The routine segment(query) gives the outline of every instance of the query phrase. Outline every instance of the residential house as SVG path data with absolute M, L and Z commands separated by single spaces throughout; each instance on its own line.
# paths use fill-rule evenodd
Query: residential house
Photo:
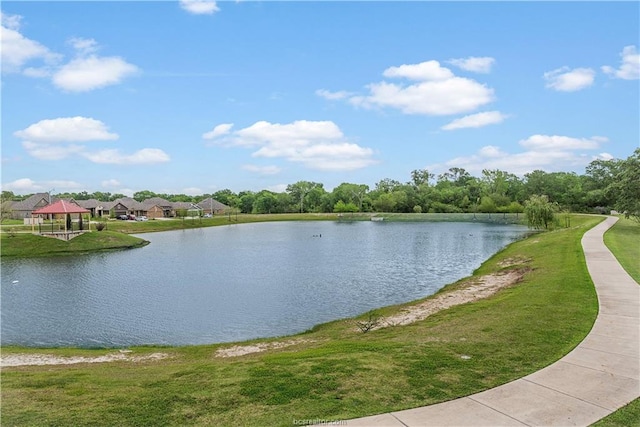
M 144 206 L 151 207 L 156 206 L 162 210 L 162 217 L 175 217 L 176 215 L 175 209 L 172 202 L 170 202 L 160 197 L 153 197 L 143 201 L 142 203 Z M 151 218 L 151 216 L 147 214 L 147 217 Z
M 202 208 L 197 204 L 190 202 L 173 202 L 173 208 L 177 215 L 181 210 L 185 216 L 201 216 L 202 212 Z
M 87 200 L 77 200 L 76 204 L 91 211 L 91 217 L 98 217 L 109 216 L 112 203 L 110 202 L 102 202 L 96 199 L 91 199 Z
M 209 214 L 213 215 L 226 213 L 230 208 L 230 207 L 210 197 L 205 199 L 204 199 L 197 204 L 200 206 L 205 214 Z
M 12 202 L 10 209 L 12 214 L 8 215 L 13 219 L 19 219 L 30 218 L 33 210 L 39 209 L 57 201 L 57 198 L 51 197 L 49 193 L 36 193 L 24 200 L 16 202 Z

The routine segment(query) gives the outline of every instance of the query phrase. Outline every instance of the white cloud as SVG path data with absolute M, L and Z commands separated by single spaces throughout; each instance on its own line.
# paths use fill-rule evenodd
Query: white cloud
M 21 24 L 22 16 L 18 15 L 8 15 L 4 13 L 0 10 L 0 22 L 3 27 L 14 30 L 19 30 Z
M 115 149 L 106 149 L 90 153 L 86 152 L 81 154 L 86 158 L 95 163 L 104 164 L 129 165 L 136 164 L 149 164 L 162 163 L 170 161 L 170 157 L 163 150 L 154 148 L 145 148 L 130 154 L 121 154 L 119 150 Z
M 185 10 L 190 13 L 195 14 L 212 14 L 220 10 L 215 0 L 180 0 L 180 6 Z
M 95 119 L 78 116 L 72 117 L 43 120 L 31 125 L 25 129 L 15 132 L 14 135 L 23 139 L 22 146 L 30 156 L 43 160 L 60 160 L 73 155 L 79 155 L 95 163 L 108 164 L 147 164 L 169 162 L 170 158 L 163 150 L 152 148 L 144 148 L 131 154 L 122 154 L 116 149 L 107 149 L 91 152 L 87 151 L 85 146 L 71 143 L 115 140 L 119 138 L 117 134 L 109 132 L 108 127 L 102 122 Z
M 622 52 L 620 54 L 621 58 L 621 63 L 620 68 L 616 69 L 610 66 L 605 66 L 601 67 L 603 72 L 617 78 L 628 80 L 635 80 L 640 79 L 640 55 L 637 51 L 636 46 L 633 45 L 624 47 Z
M 262 175 L 273 175 L 277 174 L 281 172 L 281 168 L 277 166 L 273 165 L 267 166 L 262 166 L 250 164 L 242 165 L 242 169 Z
M 441 67 L 438 61 L 432 60 L 416 64 L 406 64 L 396 67 L 389 67 L 383 72 L 383 76 L 393 78 L 407 78 L 412 80 L 425 81 L 433 81 L 446 80 L 454 77 L 454 74 L 447 68 Z
M 469 58 L 452 59 L 447 62 L 464 70 L 473 72 L 482 73 L 489 73 L 495 61 L 495 59 L 491 57 L 467 57 Z
M 388 107 L 397 109 L 406 114 L 441 115 L 447 115 L 464 113 L 472 111 L 494 100 L 494 90 L 474 80 L 456 76 L 447 68 L 441 66 L 438 61 L 433 60 L 420 63 L 387 68 L 382 75 L 389 78 L 405 78 L 417 82 L 412 84 L 393 83 L 385 81 L 368 85 L 369 94 L 352 96 L 348 98 L 348 102 L 357 107 L 370 108 L 383 108 Z
M 105 180 L 101 181 L 101 186 L 104 188 L 115 188 L 120 186 L 122 184 L 116 179 L 108 179 L 110 180 Z
M 21 194 L 39 192 L 43 190 L 43 186 L 36 183 L 36 182 L 28 178 L 23 178 L 7 183 L 2 184 L 2 191 L 12 191 Z
M 266 187 L 266 190 L 276 193 L 284 193 L 288 187 L 288 184 L 278 184 L 274 185 Z
M 97 42 L 93 39 L 75 38 L 71 38 L 68 42 L 77 52 L 78 55 L 85 56 L 94 53 L 98 50 L 98 46 Z
M 259 148 L 252 153 L 252 157 L 283 158 L 292 162 L 299 162 L 312 169 L 329 170 L 352 170 L 362 168 L 377 163 L 373 158 L 373 150 L 358 145 L 347 140 L 337 125 L 330 121 L 310 121 L 303 120 L 285 124 L 270 123 L 265 121 L 257 122 L 249 127 L 238 130 L 227 136 L 220 137 L 216 143 L 224 144 L 228 146 L 253 147 Z
M 232 122 L 227 124 L 222 124 L 215 126 L 213 130 L 205 133 L 202 136 L 203 139 L 214 139 L 221 136 L 229 134 L 233 126 Z
M 466 128 L 477 128 L 489 125 L 502 123 L 507 116 L 497 111 L 490 111 L 488 112 L 483 112 L 465 116 L 454 120 L 441 128 L 443 130 L 452 130 Z
M 2 66 L 2 72 L 11 73 L 21 72 L 23 66 L 27 63 L 34 60 L 42 60 L 48 63 L 55 62 L 60 56 L 52 52 L 47 48 L 36 41 L 26 38 L 19 32 L 21 17 L 18 15 L 8 15 L 1 13 L 0 42 L 0 55 Z
M 429 170 L 445 170 L 451 167 L 461 167 L 472 173 L 481 173 L 483 169 L 498 169 L 521 175 L 537 170 L 544 170 L 548 172 L 564 171 L 585 167 L 595 158 L 584 151 L 597 149 L 609 140 L 605 137 L 593 137 L 589 139 L 563 136 L 534 135 L 519 142 L 525 151 L 514 153 L 505 152 L 499 147 L 490 145 L 483 147 L 476 153 L 470 156 L 465 156 L 452 159 L 443 164 L 429 165 Z M 606 158 L 607 153 L 601 153 L 599 158 Z
M 328 100 L 338 100 L 345 99 L 353 95 L 351 92 L 343 91 L 332 92 L 324 89 L 318 89 L 320 90 L 316 90 L 315 94 Z
M 2 73 L 15 73 L 22 72 L 25 76 L 37 78 L 52 77 L 52 82 L 56 87 L 72 92 L 84 92 L 120 83 L 123 79 L 140 71 L 135 65 L 127 63 L 124 59 L 116 56 L 101 57 L 94 54 L 98 49 L 98 44 L 94 39 L 72 38 L 67 42 L 75 49 L 75 57 L 68 63 L 61 65 L 62 55 L 52 52 L 45 46 L 36 41 L 27 38 L 19 32 L 21 16 L 16 15 L 1 14 L 2 25 L 0 36 L 0 46 L 2 69 Z M 35 61 L 41 61 L 40 65 L 22 68 L 27 64 Z
M 598 148 L 603 143 L 608 141 L 607 138 L 595 136 L 591 138 L 576 138 L 564 136 L 552 135 L 543 135 L 535 134 L 524 140 L 519 141 L 520 145 L 528 149 L 535 150 L 573 150 L 582 149 L 589 150 Z
M 601 152 L 603 153 L 599 153 L 598 155 L 593 157 L 593 160 L 610 160 L 614 159 L 614 156 L 609 153 L 605 152 Z
M 52 143 L 59 142 L 73 142 L 103 140 L 115 140 L 119 138 L 117 134 L 109 132 L 107 127 L 103 122 L 90 118 L 80 116 L 42 120 L 22 130 L 14 132 L 14 135 L 22 139 L 34 142 Z
M 41 160 L 60 160 L 68 157 L 73 154 L 81 153 L 84 149 L 84 146 L 74 145 L 56 145 L 39 143 L 28 141 L 23 141 L 22 146 L 30 156 L 34 157 Z
M 95 55 L 91 55 L 87 57 L 79 57 L 69 62 L 54 73 L 53 78 L 53 84 L 64 90 L 72 92 L 84 92 L 120 83 L 123 79 L 136 73 L 140 70 L 135 66 L 118 57 L 99 57 Z
M 188 188 L 183 188 L 181 192 L 179 193 L 193 196 L 199 195 L 203 194 L 203 190 L 197 187 L 186 187 Z
M 18 194 L 26 194 L 40 192 L 46 192 L 54 189 L 58 192 L 72 191 L 76 190 L 83 189 L 83 185 L 74 181 L 56 180 L 38 182 L 28 178 L 22 178 L 9 183 L 7 183 L 2 185 L 2 189 L 6 191 L 12 191 Z
M 552 71 L 545 72 L 543 76 L 547 83 L 545 87 L 560 91 L 569 92 L 582 90 L 592 85 L 595 77 L 595 71 L 589 68 L 578 68 L 571 70 L 567 67 L 563 67 Z

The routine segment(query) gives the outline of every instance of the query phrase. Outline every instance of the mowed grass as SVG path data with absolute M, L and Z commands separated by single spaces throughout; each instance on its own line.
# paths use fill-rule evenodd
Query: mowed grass
M 582 234 L 602 219 L 597 217 L 574 216 L 571 228 L 537 234 L 511 245 L 483 264 L 474 275 L 486 274 L 517 267 L 527 271 L 522 281 L 490 298 L 442 311 L 420 322 L 363 333 L 357 331 L 354 318 L 320 325 L 294 338 L 306 340 L 292 347 L 231 358 L 215 357 L 216 350 L 230 345 L 215 345 L 168 348 L 133 348 L 133 356 L 163 351 L 169 358 L 156 361 L 2 368 L 2 425 L 107 425 L 136 426 L 143 425 L 290 426 L 304 420 L 340 420 L 431 404 L 467 395 L 511 381 L 552 363 L 570 351 L 587 335 L 597 315 L 597 298 L 585 264 L 580 242 Z M 107 350 L 35 349 L 6 348 L 3 353 L 27 353 L 101 355 Z M 402 305 L 378 309 L 379 314 L 388 315 L 402 309 Z M 504 260 L 520 260 L 517 266 L 503 267 Z
M 640 223 L 634 221 L 629 219 L 620 218 L 613 227 L 606 232 L 604 238 L 605 243 L 623 267 L 636 282 L 640 283 Z M 640 399 L 636 399 L 624 407 L 598 422 L 593 425 L 596 427 L 624 427 L 640 425 Z
M 605 233 L 604 240 L 606 245 L 612 252 L 629 275 L 633 277 L 636 282 L 640 282 L 640 223 L 632 220 L 621 217 L 612 228 Z
M 137 237 L 113 231 L 97 231 L 80 235 L 68 241 L 59 240 L 55 238 L 36 235 L 29 233 L 17 233 L 13 235 L 2 233 L 0 237 L 0 250 L 3 257 L 33 257 L 66 255 L 88 253 L 104 250 L 126 249 L 140 247 L 149 243 Z

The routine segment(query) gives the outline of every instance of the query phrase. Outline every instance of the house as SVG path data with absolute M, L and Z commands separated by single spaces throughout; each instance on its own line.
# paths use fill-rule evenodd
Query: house
M 91 213 L 91 217 L 98 217 L 109 216 L 110 210 L 112 206 L 112 202 L 102 202 L 96 199 L 91 199 L 87 200 L 79 200 L 75 203 L 84 208 L 89 210 Z
M 51 197 L 49 193 L 36 193 L 24 200 L 12 203 L 10 207 L 11 213 L 9 216 L 13 219 L 19 219 L 30 218 L 33 211 L 39 209 L 57 201 L 59 199 Z
M 149 219 L 165 218 L 164 217 L 165 211 L 162 207 L 157 205 L 157 204 L 152 203 L 148 203 L 145 201 L 142 202 L 144 209 L 145 215 Z
M 160 197 L 153 197 L 148 199 L 147 199 L 142 202 L 143 207 L 153 208 L 155 206 L 162 210 L 162 216 L 155 216 L 155 218 L 162 217 L 175 217 L 176 215 L 175 209 L 172 202 L 170 202 Z M 146 217 L 153 218 L 147 212 Z
M 214 215 L 219 214 L 223 214 L 230 210 L 230 207 L 210 197 L 198 202 L 198 206 L 200 206 L 205 214 L 209 214 Z
M 145 208 L 144 204 L 132 198 L 128 197 L 123 197 L 111 202 L 113 204 L 109 210 L 111 216 L 128 215 L 140 216 L 146 214 Z

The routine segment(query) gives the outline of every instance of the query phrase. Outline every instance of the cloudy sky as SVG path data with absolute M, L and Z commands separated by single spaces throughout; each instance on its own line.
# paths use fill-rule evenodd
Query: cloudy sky
M 408 182 L 411 170 L 426 168 L 437 175 L 451 167 L 462 167 L 478 177 L 483 169 L 500 169 L 521 175 L 536 169 L 582 173 L 593 159 L 627 158 L 640 143 L 640 75 L 639 4 L 635 2 L 436 2 L 222 2 L 186 0 L 155 2 L 56 2 L 2 1 L 2 189 L 24 194 L 40 191 L 103 191 L 128 194 L 144 189 L 162 193 L 203 194 L 223 189 L 283 191 L 287 184 L 303 180 L 322 182 L 328 191 L 343 182 L 373 185 L 384 177 Z

